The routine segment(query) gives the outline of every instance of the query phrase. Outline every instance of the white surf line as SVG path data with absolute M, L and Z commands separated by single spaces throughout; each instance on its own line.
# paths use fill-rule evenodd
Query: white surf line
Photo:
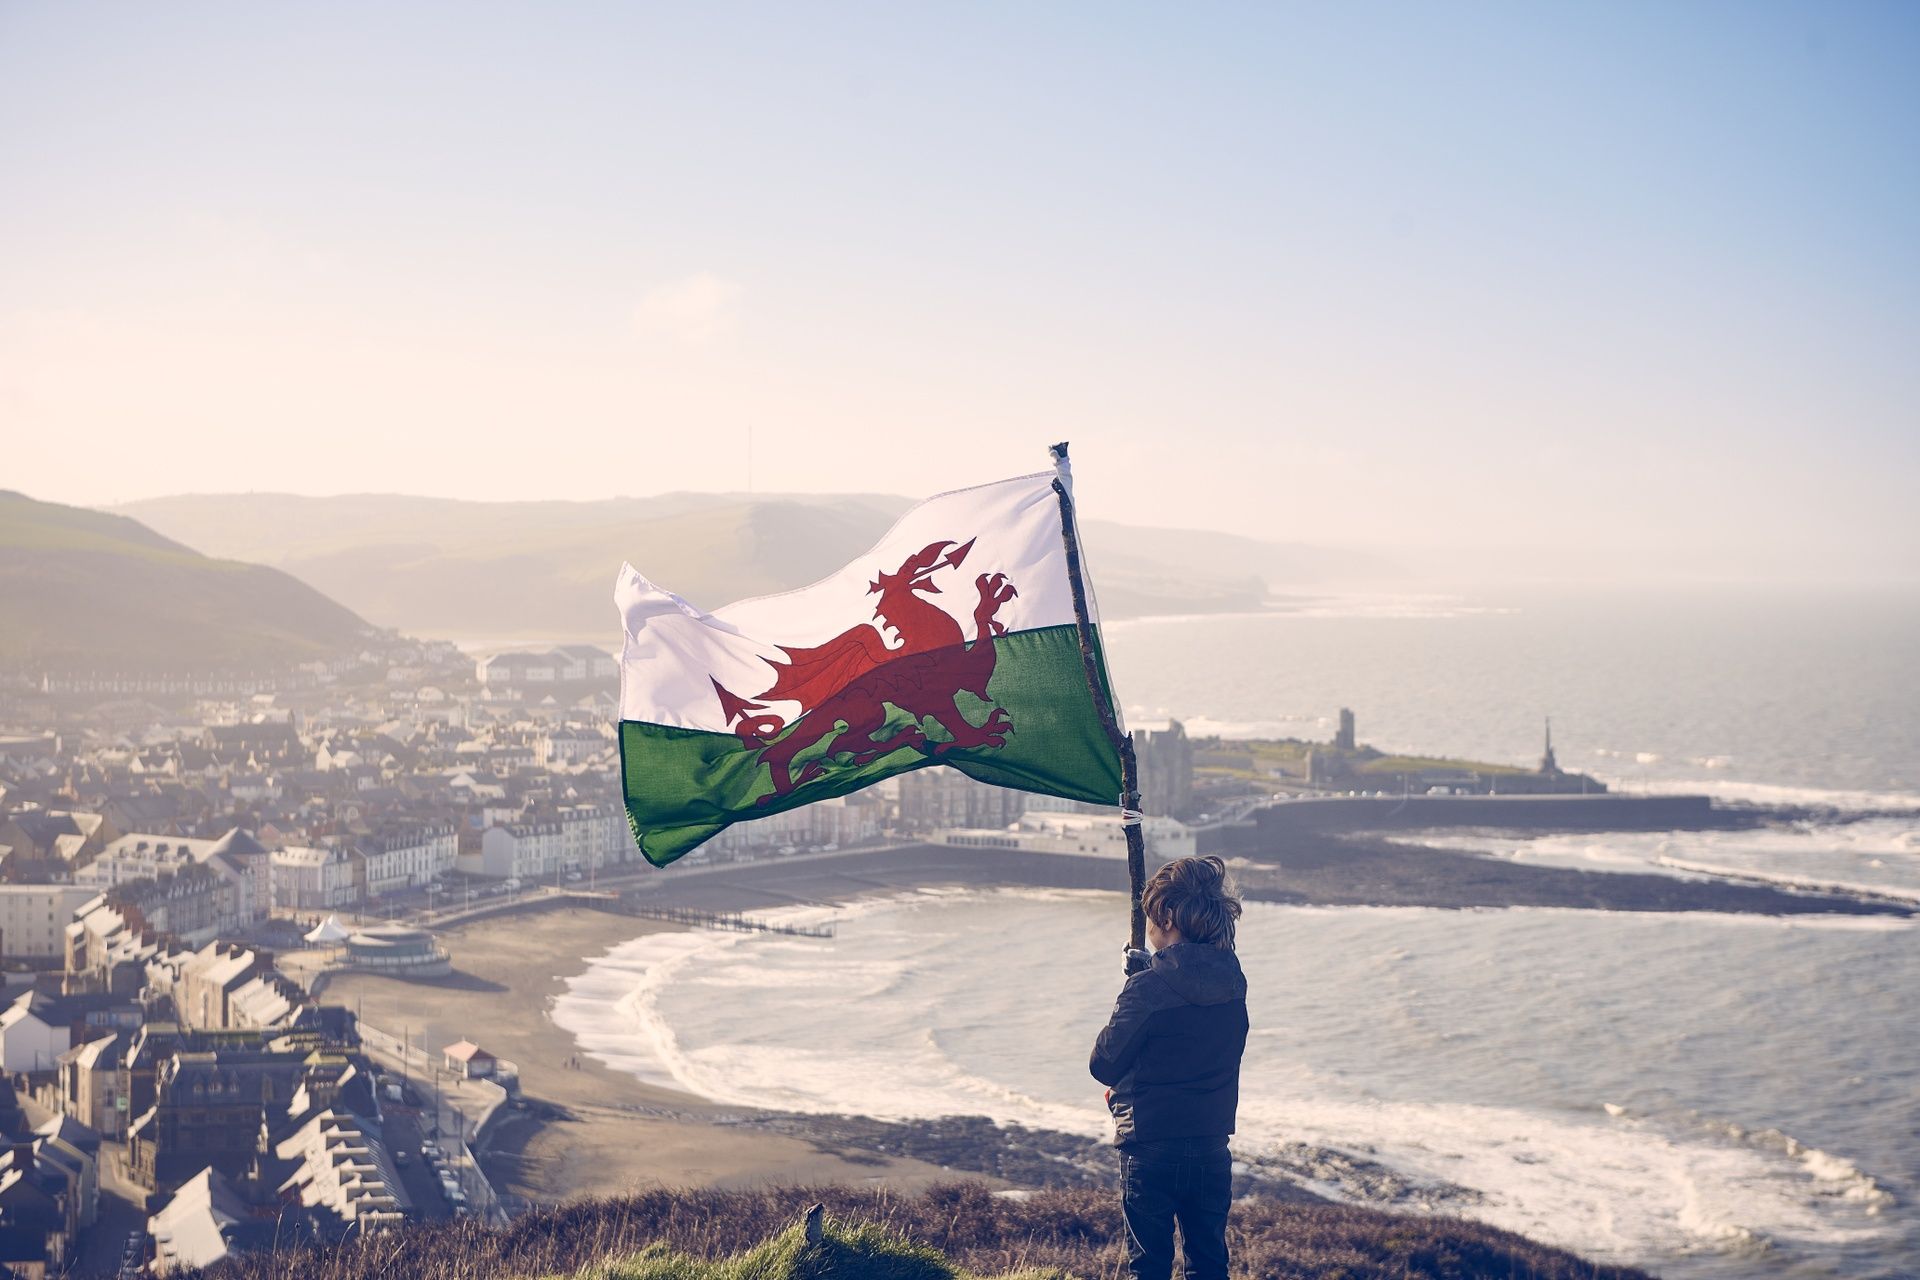
M 1847 881 L 1830 881 L 1783 873 L 1775 874 L 1745 871 L 1682 859 L 1663 854 L 1655 860 L 1657 864 L 1701 875 L 1771 887 L 1791 892 L 1846 897 L 1865 902 L 1901 906 L 1920 911 L 1920 893 Z

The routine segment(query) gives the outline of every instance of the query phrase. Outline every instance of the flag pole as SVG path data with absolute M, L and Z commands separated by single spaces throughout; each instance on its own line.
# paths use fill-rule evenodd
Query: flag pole
M 1130 946 L 1139 950 L 1145 947 L 1145 917 L 1142 901 L 1145 878 L 1145 852 L 1136 756 L 1132 736 L 1121 730 L 1107 683 L 1101 679 L 1100 662 L 1096 654 L 1078 543 L 1073 502 L 1064 480 L 1057 476 L 1051 485 L 1059 501 L 1066 562 L 1082 660 L 1092 698 L 1102 726 L 1121 763 L 1123 793 L 1119 799 L 1126 842 L 1131 899 Z M 1068 443 L 1063 441 L 1049 448 L 1057 468 L 1067 461 Z

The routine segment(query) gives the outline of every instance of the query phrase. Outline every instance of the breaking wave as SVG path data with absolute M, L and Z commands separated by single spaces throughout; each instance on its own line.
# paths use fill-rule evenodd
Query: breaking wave
M 1920 792 L 1851 790 L 1755 783 L 1722 778 L 1697 780 L 1601 777 L 1613 789 L 1630 793 L 1659 794 L 1703 794 L 1725 801 L 1768 807 L 1799 807 L 1830 810 L 1839 814 L 1875 814 L 1920 813 Z
M 1440 848 L 1511 861 L 1605 873 L 1656 873 L 1684 879 L 1716 879 L 1920 906 L 1920 825 L 1909 817 L 1867 818 L 1833 824 L 1799 823 L 1744 830 L 1702 831 L 1526 834 L 1434 831 L 1391 837 L 1397 843 Z
M 1241 948 L 1256 998 L 1255 1031 L 1243 1079 L 1238 1158 L 1288 1172 L 1335 1197 L 1398 1209 L 1460 1213 L 1606 1259 L 1658 1266 L 1671 1275 L 1748 1275 L 1825 1251 L 1881 1249 L 1889 1231 L 1910 1230 L 1895 1194 L 1853 1154 L 1797 1141 L 1779 1127 L 1704 1120 L 1626 1096 L 1657 1085 L 1673 1067 L 1712 1082 L 1718 1059 L 1675 1058 L 1656 1047 L 1700 1024 L 1683 992 L 1744 991 L 1756 974 L 1854 955 L 1853 927 L 1902 923 L 1839 917 L 1640 916 L 1548 909 L 1480 912 L 1250 906 Z M 1105 1132 L 1106 1114 L 1084 1072 L 1085 1051 L 1113 990 L 1114 894 L 972 890 L 868 900 L 844 911 L 832 942 L 763 935 L 655 932 L 618 946 L 568 983 L 552 1014 L 584 1052 L 641 1078 L 731 1105 L 909 1119 L 965 1114 L 1091 1136 Z M 1816 1020 L 1846 1013 L 1814 999 L 1766 1015 L 1796 1022 L 1807 1043 L 1831 1035 Z M 1506 1036 L 1549 1015 L 1562 1029 L 1518 1058 L 1500 1048 Z M 1550 1082 L 1595 1074 L 1618 1084 L 1576 1103 Z M 1768 1023 L 1752 1022 L 1752 1049 L 1786 1074 L 1801 1069 L 1767 1047 Z M 1624 1040 L 1617 1021 L 1627 1009 L 1648 1011 Z M 1746 1071 L 1748 1050 L 1736 1050 L 1725 1070 Z M 1705 934 L 1702 924 L 1754 926 Z M 1498 1099 L 1473 1098 L 1492 1079 Z
M 1720 866 L 1663 855 L 1658 861 L 1658 865 L 1701 876 L 1775 886 L 1802 891 L 1908 903 L 1920 906 L 1920 889 L 1907 889 L 1852 881 L 1834 880 L 1789 872 L 1771 872 Z

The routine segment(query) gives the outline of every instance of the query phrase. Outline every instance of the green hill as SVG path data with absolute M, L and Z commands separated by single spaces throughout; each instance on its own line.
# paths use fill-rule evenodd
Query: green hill
M 31 671 L 205 672 L 237 668 L 272 668 L 355 647 L 371 630 L 358 616 L 281 570 L 204 556 L 127 517 L 35 500 L 13 491 L 0 492 L 0 665 Z
M 119 509 L 202 551 L 278 566 L 384 627 L 461 638 L 605 639 L 616 627 L 610 589 L 621 559 L 704 607 L 806 585 L 868 549 L 911 502 L 884 495 L 671 494 L 590 502 L 468 502 L 389 495 L 313 498 L 274 494 L 178 496 L 132 503 Z M 1365 556 L 1194 531 L 1162 531 L 1094 521 L 1084 533 L 1106 617 L 1258 609 L 1273 587 L 1395 576 L 1393 568 Z

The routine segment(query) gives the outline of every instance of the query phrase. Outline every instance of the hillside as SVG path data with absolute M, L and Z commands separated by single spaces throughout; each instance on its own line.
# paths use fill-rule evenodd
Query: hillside
M 884 495 L 677 494 L 590 502 L 468 502 L 389 495 L 312 498 L 276 494 L 190 495 L 136 502 L 118 509 L 201 551 L 280 567 L 384 627 L 459 638 L 605 639 L 615 625 L 609 593 L 621 559 L 704 607 L 806 585 L 869 548 L 911 502 Z M 1397 571 L 1370 556 L 1193 531 L 1164 531 L 1094 521 L 1085 530 L 1088 557 L 1097 572 L 1100 604 L 1108 617 L 1257 609 L 1275 587 L 1394 578 Z
M 401 1275 L 421 1280 L 514 1280 L 550 1277 L 585 1280 L 962 1280 L 969 1276 L 1038 1280 L 1060 1275 L 1101 1279 L 1121 1274 L 1123 1230 L 1115 1192 L 1039 1190 L 1019 1199 L 996 1196 L 978 1181 L 937 1186 L 915 1197 L 879 1188 L 784 1187 L 747 1191 L 658 1191 L 532 1211 L 499 1231 L 468 1221 L 418 1226 L 325 1250 L 243 1255 L 183 1280 L 365 1280 Z M 1321 1202 L 1285 1202 L 1255 1198 L 1236 1202 L 1229 1228 L 1233 1280 L 1458 1280 L 1494 1276 L 1516 1280 L 1651 1280 L 1643 1271 L 1594 1263 L 1503 1230 L 1459 1219 L 1414 1217 Z M 826 1240 L 807 1247 L 794 1226 L 816 1201 L 827 1209 Z
M 24 670 L 178 672 L 277 667 L 355 646 L 370 628 L 359 617 L 301 581 L 277 569 L 207 557 L 127 517 L 35 500 L 10 490 L 0 493 L 0 665 Z

